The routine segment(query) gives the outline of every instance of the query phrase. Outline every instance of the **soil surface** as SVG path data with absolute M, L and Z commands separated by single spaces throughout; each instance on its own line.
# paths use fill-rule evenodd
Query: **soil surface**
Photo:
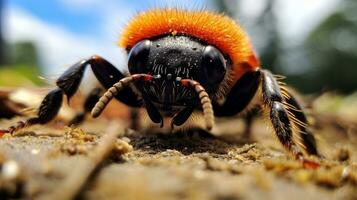
M 64 127 L 56 122 L 46 126 L 36 126 L 11 136 L 6 134 L 0 139 L 0 191 L 1 199 L 9 198 L 32 199 L 179 199 L 217 199 L 221 200 L 240 199 L 305 199 L 357 199 L 357 122 L 336 112 L 328 113 L 319 108 L 312 114 L 313 130 L 318 142 L 318 146 L 323 158 L 308 158 L 322 165 L 316 169 L 308 169 L 286 153 L 262 118 L 254 120 L 251 138 L 243 137 L 244 127 L 241 119 L 221 119 L 218 124 L 223 135 L 213 136 L 203 131 L 195 131 L 185 134 L 163 134 L 140 132 L 125 128 L 125 122 L 104 119 L 89 120 L 77 127 Z M 0 127 L 4 128 L 23 118 L 18 117 L 10 120 L 0 120 Z

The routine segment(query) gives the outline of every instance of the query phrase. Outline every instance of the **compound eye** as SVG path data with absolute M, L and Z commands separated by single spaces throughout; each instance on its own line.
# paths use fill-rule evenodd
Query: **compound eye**
M 146 73 L 148 70 L 148 63 L 147 63 L 151 45 L 151 41 L 149 40 L 144 40 L 138 43 L 130 50 L 128 58 L 128 68 L 131 74 L 138 73 Z
M 208 45 L 209 46 L 206 46 L 203 52 L 203 57 L 201 66 L 203 71 L 203 73 L 201 73 L 202 84 L 207 83 L 206 85 L 210 87 L 216 87 L 220 84 L 224 77 L 226 72 L 226 62 L 224 57 L 220 51 L 216 48 L 212 46 Z

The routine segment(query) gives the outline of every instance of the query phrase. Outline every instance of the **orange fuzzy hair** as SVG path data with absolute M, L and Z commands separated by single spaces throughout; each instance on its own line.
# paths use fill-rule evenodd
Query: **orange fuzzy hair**
M 139 14 L 132 19 L 126 27 L 123 32 L 120 39 L 119 44 L 123 48 L 128 49 L 132 47 L 141 40 L 167 34 L 173 34 L 171 35 L 182 34 L 189 35 L 200 39 L 211 45 L 215 46 L 224 53 L 229 56 L 233 63 L 233 69 L 236 73 L 235 77 L 238 78 L 247 70 L 257 70 L 259 66 L 259 61 L 254 51 L 247 35 L 239 25 L 229 17 L 211 12 L 205 11 L 190 11 L 175 9 L 153 9 Z

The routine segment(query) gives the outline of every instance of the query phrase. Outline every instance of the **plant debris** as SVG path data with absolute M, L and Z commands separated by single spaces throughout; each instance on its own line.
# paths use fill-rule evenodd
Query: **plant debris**
M 94 121 L 90 120 L 77 127 L 57 127 L 52 124 L 37 126 L 16 135 L 5 134 L 0 141 L 0 196 L 4 198 L 47 199 L 116 199 L 177 199 L 286 199 L 356 199 L 357 177 L 357 135 L 349 122 L 347 126 L 337 126 L 318 119 L 313 127 L 322 158 L 306 157 L 308 161 L 320 164 L 316 169 L 306 168 L 301 161 L 296 160 L 287 154 L 262 120 L 255 120 L 252 129 L 253 136 L 250 140 L 240 139 L 243 132 L 240 119 L 232 119 L 228 122 L 217 123 L 219 130 L 229 130 L 229 134 L 216 137 L 195 132 L 191 134 L 161 134 L 144 131 L 139 132 L 125 128 L 128 123 L 118 120 L 99 119 Z M 0 121 L 0 128 L 5 127 L 16 119 Z M 329 117 L 343 119 L 344 117 L 332 112 Z M 316 111 L 313 115 L 325 116 L 324 115 Z M 232 138 L 233 133 L 238 137 Z

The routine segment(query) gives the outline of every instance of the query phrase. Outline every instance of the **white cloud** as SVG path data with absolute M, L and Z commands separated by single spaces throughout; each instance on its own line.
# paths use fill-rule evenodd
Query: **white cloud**
M 61 27 L 47 23 L 18 8 L 8 7 L 4 16 L 4 34 L 5 38 L 10 44 L 19 41 L 32 41 L 37 47 L 39 51 L 41 61 L 46 70 L 47 75 L 53 76 L 57 76 L 73 63 L 83 58 L 89 57 L 94 54 L 98 54 L 106 58 L 117 66 L 124 66 L 124 56 L 122 51 L 116 46 L 114 36 L 112 38 L 104 39 L 93 37 L 88 37 L 74 34 Z
M 279 22 L 280 28 L 287 40 L 297 40 L 291 42 L 301 42 L 302 39 L 305 39 L 308 34 L 324 19 L 335 10 L 338 4 L 342 0 L 293 0 L 289 1 L 283 0 L 279 0 L 276 8 L 275 9 L 279 16 Z

